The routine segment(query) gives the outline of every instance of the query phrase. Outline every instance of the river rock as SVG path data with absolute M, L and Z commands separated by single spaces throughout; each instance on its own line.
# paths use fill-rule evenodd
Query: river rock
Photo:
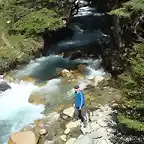
M 0 91 L 6 91 L 7 89 L 11 89 L 11 87 L 7 82 L 2 80 L 1 82 L 0 80 Z
M 66 109 L 63 111 L 63 115 L 64 114 L 70 117 L 73 117 L 74 109 L 75 108 L 71 107 Z
M 37 81 L 33 78 L 29 76 L 25 76 L 21 78 L 21 80 L 29 82 L 35 82 Z
M 8 144 L 36 144 L 36 139 L 35 135 L 32 131 L 28 131 L 26 132 L 19 132 L 12 134 L 8 141 Z
M 38 105 L 41 104 L 45 104 L 45 97 L 43 96 L 38 95 L 40 94 L 33 94 L 29 97 L 29 101 L 28 99 L 29 103 L 30 103 Z
M 70 77 L 71 75 L 70 71 L 66 69 L 65 69 L 61 71 L 60 74 L 62 77 Z

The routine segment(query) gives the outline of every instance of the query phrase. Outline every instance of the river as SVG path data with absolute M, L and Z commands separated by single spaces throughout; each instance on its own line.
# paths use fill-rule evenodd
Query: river
M 77 82 L 83 89 L 87 83 L 87 78 L 92 77 L 98 75 L 104 75 L 105 73 L 103 69 L 99 69 L 99 67 L 101 60 L 95 60 L 91 59 L 85 60 L 80 59 L 76 60 L 71 60 L 71 61 L 67 58 L 63 58 L 62 56 L 54 55 L 49 55 L 49 56 L 36 59 L 30 62 L 28 65 L 24 66 L 19 70 L 15 70 L 13 73 L 13 77 L 18 78 L 22 77 L 26 75 L 35 77 L 39 81 L 47 81 L 44 86 L 40 87 L 31 82 L 21 81 L 20 83 L 16 82 L 8 82 L 12 89 L 7 90 L 0 94 L 0 111 L 1 109 L 0 116 L 0 144 L 6 144 L 7 140 L 11 133 L 21 129 L 26 125 L 31 123 L 35 120 L 43 117 L 43 113 L 45 109 L 50 112 L 56 107 L 60 104 L 65 103 L 63 102 L 69 100 L 73 97 L 69 93 L 73 87 L 74 84 L 62 84 L 61 78 L 52 79 L 48 81 L 47 80 L 51 77 L 57 76 L 57 68 L 70 69 L 76 64 L 81 63 L 87 63 L 86 71 L 84 79 L 78 79 Z M 103 37 L 107 36 L 99 30 L 93 30 L 93 26 L 87 23 L 84 26 L 83 22 L 83 18 L 87 16 L 91 21 L 95 18 L 94 22 L 90 23 L 94 25 L 95 21 L 104 14 L 98 14 L 93 8 L 86 6 L 88 7 L 83 7 L 75 17 L 75 21 L 71 25 L 75 33 L 71 39 L 67 39 L 53 46 L 56 52 L 61 49 L 71 48 L 70 47 L 74 48 L 78 46 L 82 46 L 86 44 L 92 43 Z M 44 105 L 38 105 L 38 106 L 27 103 L 30 96 L 33 92 L 38 92 L 42 95 L 46 97 L 46 99 L 49 104 L 49 106 L 45 108 Z

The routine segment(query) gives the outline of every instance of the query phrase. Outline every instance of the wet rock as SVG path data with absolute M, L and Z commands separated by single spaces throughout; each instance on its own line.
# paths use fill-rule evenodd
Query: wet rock
M 38 95 L 40 94 L 33 94 L 29 97 L 29 101 L 28 99 L 29 103 L 30 103 L 38 105 L 41 104 L 45 104 L 45 97 L 43 96 Z
M 8 141 L 8 144 L 36 144 L 36 139 L 35 135 L 32 131 L 28 131 L 26 132 L 19 132 L 12 134 Z
M 63 115 L 64 114 L 70 117 L 73 117 L 74 109 L 75 108 L 71 107 L 66 109 L 63 111 Z
M 68 128 L 64 131 L 64 135 L 65 133 L 66 135 L 70 133 L 70 129 Z
M 91 136 L 87 134 L 88 135 L 85 135 L 82 137 L 78 139 L 73 143 L 75 144 L 93 144 L 93 140 Z
M 6 91 L 7 89 L 11 89 L 11 86 L 5 81 L 0 81 L 0 91 Z
M 40 129 L 39 134 L 41 135 L 45 135 L 47 132 L 47 130 L 45 129 Z
M 76 138 L 71 138 L 65 143 L 68 144 L 74 144 L 74 143 L 76 140 Z
M 77 68 L 78 72 L 83 73 L 85 72 L 86 66 L 82 64 L 78 65 Z
M 62 135 L 61 137 L 60 135 L 60 139 L 65 142 L 66 142 L 66 135 Z
M 33 78 L 29 76 L 25 76 L 21 78 L 21 80 L 29 82 L 35 82 L 37 81 Z

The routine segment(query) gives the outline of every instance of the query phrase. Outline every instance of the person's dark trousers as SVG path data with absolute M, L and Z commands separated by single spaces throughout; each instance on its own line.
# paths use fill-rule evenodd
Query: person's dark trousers
M 86 112 L 85 107 L 84 105 L 81 109 L 80 111 L 79 108 L 80 107 L 75 107 L 74 114 L 73 118 L 75 119 L 73 120 L 78 120 L 78 118 L 80 118 L 82 122 L 86 122 Z

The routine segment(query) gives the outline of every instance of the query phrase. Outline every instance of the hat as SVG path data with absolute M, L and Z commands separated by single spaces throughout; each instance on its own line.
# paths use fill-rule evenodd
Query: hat
M 79 89 L 80 88 L 79 85 L 75 85 L 74 88 L 75 89 Z

